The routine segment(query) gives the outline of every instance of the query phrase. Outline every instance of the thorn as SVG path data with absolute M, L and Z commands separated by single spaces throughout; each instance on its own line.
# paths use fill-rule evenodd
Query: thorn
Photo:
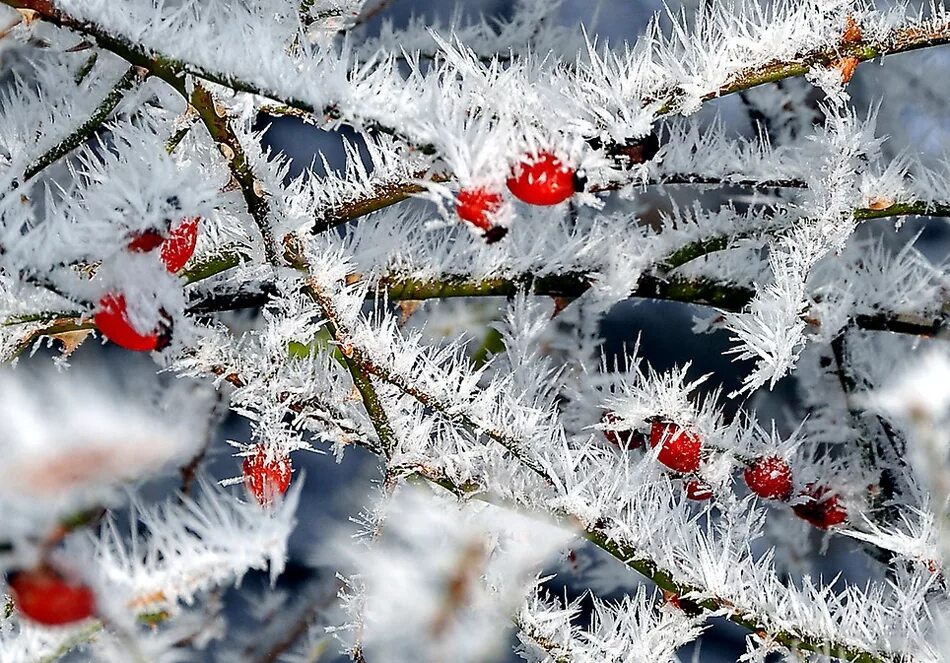
M 235 157 L 235 153 L 233 149 L 225 143 L 218 143 L 219 150 L 225 158 L 229 162 L 233 161 Z
M 24 25 L 28 27 L 37 21 L 40 17 L 38 11 L 32 9 L 22 8 L 17 8 L 16 10 L 21 16 Z

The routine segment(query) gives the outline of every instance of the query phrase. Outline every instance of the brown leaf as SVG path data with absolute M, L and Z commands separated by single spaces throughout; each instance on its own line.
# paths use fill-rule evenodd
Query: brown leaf
M 68 331 L 55 334 L 51 334 L 51 337 L 61 342 L 62 346 L 62 357 L 68 357 L 74 353 L 92 332 L 91 328 L 82 330 Z
M 846 57 L 836 62 L 834 66 L 838 69 L 841 74 L 842 81 L 845 85 L 850 81 L 853 76 L 859 61 L 856 57 Z
M 895 203 L 892 199 L 885 197 L 875 197 L 869 201 L 868 205 L 867 205 L 869 209 L 877 211 L 885 209 L 893 205 Z
M 399 322 L 400 326 L 404 326 L 408 320 L 419 307 L 421 305 L 421 301 L 417 300 L 405 300 L 397 303 L 396 305 L 400 311 L 400 318 Z

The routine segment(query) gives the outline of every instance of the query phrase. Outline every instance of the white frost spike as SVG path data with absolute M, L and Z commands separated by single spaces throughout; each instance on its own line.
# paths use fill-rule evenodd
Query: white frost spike
M 518 617 L 522 657 L 530 661 L 568 660 L 574 663 L 599 663 L 605 661 L 622 661 L 626 663 L 670 663 L 678 661 L 676 654 L 678 648 L 696 638 L 702 630 L 703 617 L 689 617 L 682 611 L 670 605 L 660 607 L 656 596 L 648 597 L 646 588 L 640 585 L 634 594 L 625 596 L 619 602 L 607 602 L 595 596 L 591 597 L 593 604 L 589 628 L 581 628 L 572 624 L 572 619 L 582 614 L 582 597 L 565 606 L 559 601 L 534 596 L 526 601 Z
M 152 506 L 133 503 L 131 540 L 121 531 L 115 520 L 108 520 L 99 539 L 90 539 L 101 599 L 108 600 L 107 609 L 114 614 L 154 612 L 161 609 L 174 610 L 179 602 L 191 603 L 198 593 L 228 583 L 238 583 L 249 569 L 268 569 L 273 582 L 282 571 L 286 560 L 288 538 L 296 523 L 295 513 L 303 480 L 297 476 L 294 484 L 275 508 L 263 509 L 255 502 L 242 500 L 233 493 L 199 476 L 197 495 Z
M 350 607 L 361 606 L 363 611 L 349 616 L 361 625 L 362 649 L 369 660 L 474 662 L 494 659 L 507 638 L 510 616 L 545 559 L 569 539 L 569 532 L 483 503 L 458 504 L 452 499 L 405 486 L 384 507 L 384 527 L 377 539 L 355 549 L 349 536 L 337 543 L 344 553 L 351 556 L 365 593 Z

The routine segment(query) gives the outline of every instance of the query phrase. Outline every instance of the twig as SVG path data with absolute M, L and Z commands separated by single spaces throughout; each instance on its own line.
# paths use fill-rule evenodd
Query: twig
M 16 189 L 34 177 L 43 170 L 79 146 L 93 134 L 112 113 L 129 91 L 135 88 L 143 80 L 135 66 L 128 69 L 118 80 L 93 112 L 90 117 L 65 138 L 31 163 L 24 171 L 23 175 L 12 183 L 12 187 Z
M 503 447 L 526 467 L 532 471 L 549 484 L 554 483 L 547 471 L 538 464 L 536 460 L 526 455 L 520 442 L 501 432 L 487 428 L 472 419 L 467 414 L 458 412 L 435 396 L 426 392 L 407 382 L 402 376 L 395 374 L 371 361 L 359 347 L 353 343 L 348 330 L 341 325 L 331 298 L 311 279 L 308 285 L 308 292 L 320 306 L 332 327 L 332 331 L 343 355 L 357 365 L 363 375 L 372 375 L 396 387 L 422 404 L 438 412 L 447 419 L 453 421 L 473 430 L 480 431 Z
M 804 75 L 814 67 L 829 66 L 844 57 L 852 57 L 859 61 L 867 61 L 878 57 L 942 45 L 950 43 L 950 26 L 929 26 L 923 24 L 895 27 L 879 40 L 865 38 L 803 53 L 788 60 L 775 60 L 742 72 L 715 91 L 705 95 L 702 100 L 709 100 L 764 84 Z M 57 8 L 48 0 L 0 0 L 4 4 L 15 8 L 31 10 L 48 22 L 73 30 L 93 39 L 103 48 L 111 51 L 133 63 L 150 69 L 159 68 L 190 74 L 235 90 L 268 97 L 306 112 L 320 114 L 345 121 L 337 107 L 317 109 L 307 102 L 281 94 L 277 89 L 256 85 L 223 72 L 217 72 L 146 48 L 110 31 L 103 26 L 80 20 Z M 678 89 L 670 89 L 642 102 L 648 104 L 661 99 L 664 103 L 657 115 L 669 114 L 677 111 L 685 93 Z M 379 126 L 375 130 L 400 136 L 399 128 Z M 364 128 L 368 122 L 359 122 Z M 420 149 L 432 146 L 416 146 Z

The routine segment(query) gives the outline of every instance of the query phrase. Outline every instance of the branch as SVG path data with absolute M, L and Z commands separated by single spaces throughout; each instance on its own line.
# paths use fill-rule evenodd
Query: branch
M 752 631 L 765 634 L 765 638 L 793 650 L 814 652 L 856 663 L 889 663 L 899 660 L 892 656 L 867 651 L 838 642 L 820 639 L 791 631 L 769 631 L 755 615 L 726 599 L 712 597 L 694 602 L 705 610 L 723 613 L 727 619 Z M 680 596 L 690 594 L 701 596 L 709 593 L 704 588 L 682 584 L 674 580 L 671 572 L 662 568 L 641 550 L 634 549 L 610 538 L 602 524 L 584 525 L 568 512 L 554 510 L 546 514 L 528 512 L 527 515 L 548 518 L 552 516 L 564 522 L 580 525 L 581 535 L 596 546 L 654 583 L 662 589 Z M 504 508 L 524 512 L 524 507 L 511 503 L 472 484 L 458 485 L 443 475 L 437 474 L 428 468 L 419 468 L 414 473 L 464 499 L 476 499 Z
M 211 93 L 202 85 L 195 83 L 189 96 L 185 89 L 173 84 L 190 102 L 197 111 L 199 118 L 217 144 L 242 192 L 247 208 L 254 220 L 261 234 L 267 259 L 271 265 L 279 265 L 280 261 L 269 219 L 269 204 L 265 197 L 264 189 L 252 171 L 243 147 L 231 125 L 230 119 L 226 111 L 217 105 Z M 184 80 L 176 78 L 176 82 Z
M 802 76 L 815 67 L 830 66 L 844 57 L 852 57 L 859 61 L 867 61 L 878 57 L 942 45 L 950 43 L 950 25 L 934 26 L 919 24 L 893 28 L 882 40 L 862 39 L 804 53 L 787 61 L 775 60 L 737 74 L 733 80 L 704 96 L 705 101 L 787 78 Z M 99 46 L 115 53 L 132 63 L 151 69 L 156 66 L 190 74 L 235 90 L 271 98 L 283 104 L 307 113 L 315 113 L 346 122 L 336 106 L 317 109 L 307 102 L 283 94 L 275 87 L 260 86 L 220 71 L 216 71 L 158 52 L 153 52 L 121 35 L 112 34 L 106 27 L 91 22 L 81 21 L 54 6 L 52 0 L 0 0 L 11 7 L 31 10 L 48 22 L 80 33 L 95 40 Z M 678 112 L 679 100 L 685 95 L 680 89 L 672 88 L 642 101 L 645 105 L 660 100 L 665 101 L 657 116 Z M 401 136 L 399 128 L 378 126 L 374 130 Z M 421 150 L 433 146 L 416 146 Z M 367 122 L 359 122 L 360 126 L 366 127 Z
M 21 178 L 12 182 L 12 188 L 16 189 L 24 184 L 50 165 L 54 163 L 87 140 L 107 119 L 130 90 L 131 91 L 144 79 L 133 65 L 118 80 L 94 111 L 91 116 L 71 133 L 45 153 L 32 162 L 25 170 Z
M 438 412 L 447 419 L 475 431 L 480 431 L 503 447 L 515 458 L 550 485 L 555 483 L 546 470 L 539 465 L 536 460 L 527 456 L 522 450 L 524 446 L 521 442 L 503 433 L 483 426 L 464 413 L 444 403 L 437 397 L 422 390 L 407 382 L 404 377 L 393 373 L 370 360 L 357 345 L 353 343 L 348 331 L 341 325 L 332 299 L 310 278 L 306 291 L 320 306 L 326 316 L 342 354 L 357 365 L 360 373 L 374 376 L 396 387 L 426 407 Z

